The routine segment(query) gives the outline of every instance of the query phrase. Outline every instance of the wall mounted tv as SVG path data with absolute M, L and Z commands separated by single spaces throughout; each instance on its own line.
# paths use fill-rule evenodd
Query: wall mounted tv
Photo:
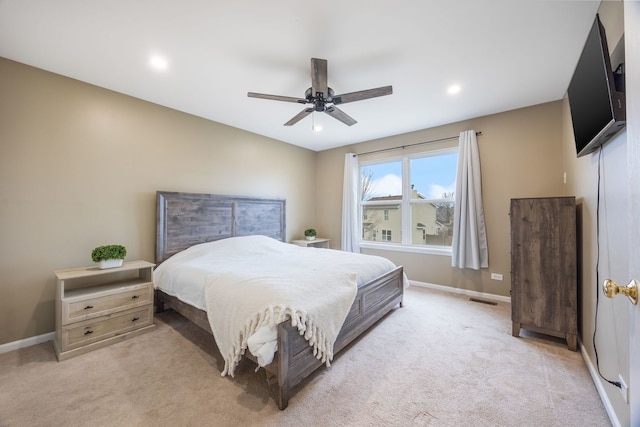
M 577 156 L 579 157 L 592 153 L 623 129 L 626 123 L 626 114 L 624 90 L 624 68 L 622 64 L 613 71 L 611 65 L 605 31 L 597 14 L 585 44 L 568 89 L 568 96 L 572 119 Z

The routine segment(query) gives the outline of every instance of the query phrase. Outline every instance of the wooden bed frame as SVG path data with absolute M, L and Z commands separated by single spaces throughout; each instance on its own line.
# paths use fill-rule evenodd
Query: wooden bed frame
M 260 234 L 285 241 L 285 200 L 159 191 L 157 195 L 157 220 L 156 263 L 159 264 L 172 255 L 195 244 L 231 237 Z M 334 354 L 336 354 L 397 306 L 401 306 L 403 299 L 403 267 L 398 267 L 384 275 L 359 286 L 355 300 L 334 345 Z M 278 391 L 278 407 L 282 410 L 286 408 L 293 388 L 324 364 L 313 355 L 313 349 L 290 322 L 284 322 L 278 325 L 278 350 L 272 363 L 264 368 L 277 379 Z M 160 291 L 156 291 L 156 305 L 159 312 L 170 307 L 211 334 L 207 313 Z M 244 356 L 256 361 L 249 351 Z

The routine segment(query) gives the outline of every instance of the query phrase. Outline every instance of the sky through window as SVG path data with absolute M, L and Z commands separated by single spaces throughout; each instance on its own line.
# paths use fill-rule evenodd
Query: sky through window
M 410 181 L 416 190 L 429 199 L 441 199 L 445 193 L 453 194 L 455 192 L 457 153 L 448 154 L 411 159 L 411 174 Z M 372 173 L 371 197 L 397 196 L 402 194 L 402 161 L 397 161 L 363 166 L 363 173 Z

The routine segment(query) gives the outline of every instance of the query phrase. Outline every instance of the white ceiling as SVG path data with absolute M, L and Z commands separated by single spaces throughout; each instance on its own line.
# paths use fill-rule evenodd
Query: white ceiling
M 324 0 L 315 2 L 296 0 L 0 0 L 0 56 L 228 125 L 317 151 L 344 145 L 427 128 L 471 118 L 555 100 L 563 98 L 587 35 L 600 1 L 479 0 Z M 340 108 L 359 122 L 349 127 L 323 113 L 315 117 L 324 127 L 321 133 L 311 132 L 311 115 L 290 128 L 282 125 L 305 107 L 298 104 L 246 97 L 248 91 L 301 98 L 311 85 L 310 58 L 328 59 L 328 82 L 337 94 L 393 85 L 393 95 L 345 104 Z M 160 72 L 148 66 L 151 56 L 160 55 L 168 61 L 167 70 Z M 462 90 L 456 97 L 446 94 L 450 84 L 461 84 Z

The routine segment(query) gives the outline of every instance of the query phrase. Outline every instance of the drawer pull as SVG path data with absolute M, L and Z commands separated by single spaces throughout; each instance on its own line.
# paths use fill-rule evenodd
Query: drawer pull
M 95 307 L 91 305 L 88 305 L 83 308 L 86 310 L 91 309 Z
M 138 318 L 140 317 L 134 317 L 132 320 L 132 322 L 134 322 L 140 319 Z
M 86 330 L 84 334 L 85 336 L 93 333 L 93 330 Z
M 140 297 L 138 295 L 134 295 L 130 298 L 133 299 L 137 299 Z

